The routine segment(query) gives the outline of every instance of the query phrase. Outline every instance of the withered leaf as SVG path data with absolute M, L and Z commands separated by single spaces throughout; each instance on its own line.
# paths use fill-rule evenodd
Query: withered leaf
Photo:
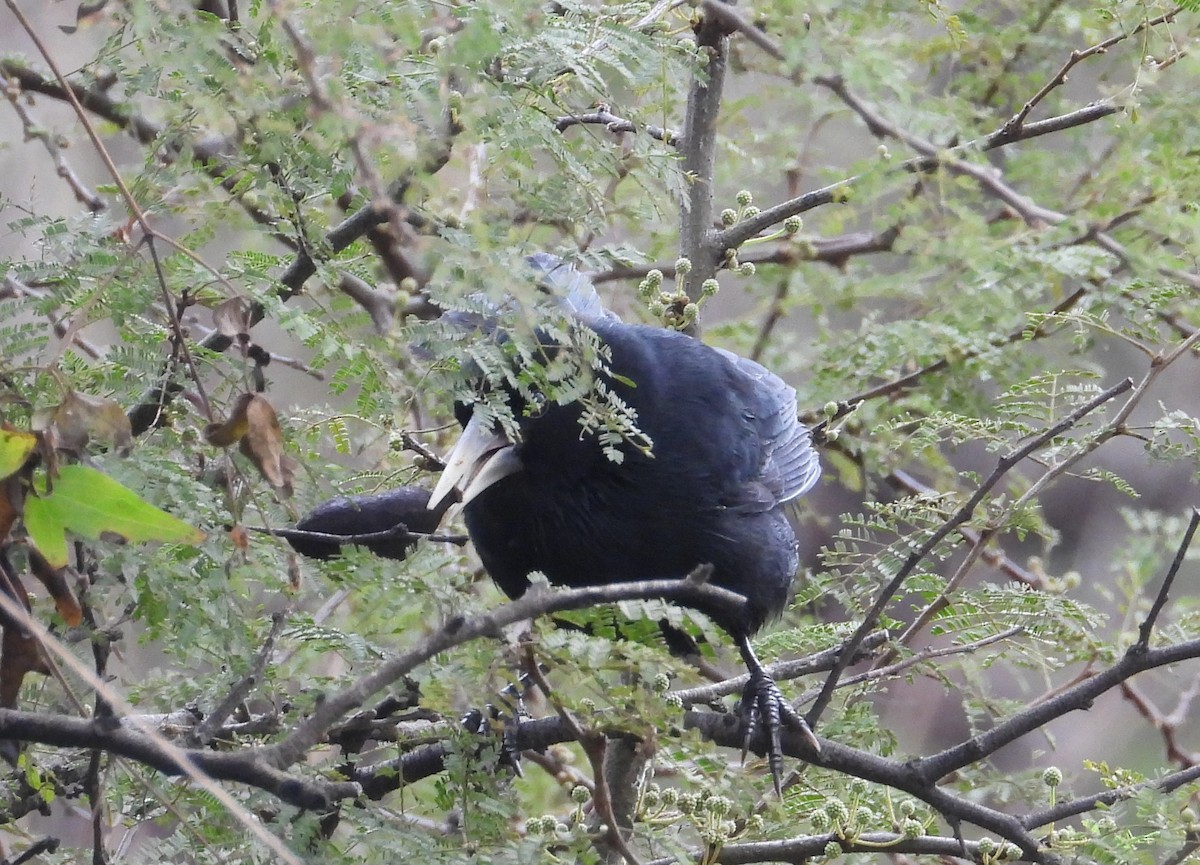
M 0 617 L 3 624 L 3 634 L 0 638 L 0 707 L 11 708 L 16 706 L 21 685 L 26 674 L 31 672 L 49 674 L 50 670 L 43 656 L 37 639 L 13 617 L 7 614 Z M 19 578 L 7 568 L 0 566 L 0 589 L 28 612 L 30 608 L 28 596 Z
M 248 428 L 240 443 L 240 451 L 252 461 L 266 480 L 284 495 L 292 495 L 293 481 L 297 462 L 286 453 L 283 435 L 275 410 L 265 398 L 256 394 L 247 404 L 245 412 Z
M 218 447 L 227 447 L 239 442 L 249 429 L 249 422 L 247 418 L 247 408 L 250 402 L 255 398 L 255 394 L 245 393 L 239 397 L 230 416 L 225 422 L 209 424 L 204 431 L 204 438 L 208 443 Z
M 249 546 L 249 533 L 245 527 L 239 524 L 232 527 L 229 532 L 230 539 L 237 550 L 243 553 L 248 552 Z
M 248 332 L 251 326 L 252 303 L 247 297 L 235 296 L 224 301 L 213 310 L 212 316 L 214 325 L 220 334 L 229 338 L 234 339 Z
M 88 395 L 75 391 L 70 391 L 59 405 L 47 411 L 37 413 L 34 418 L 34 428 L 43 432 L 54 448 L 80 456 L 90 440 L 95 439 L 108 444 L 120 453 L 126 453 L 132 448 L 132 432 L 129 419 L 119 404 L 107 398 Z
M 247 393 L 240 396 L 229 419 L 220 424 L 211 424 L 205 429 L 204 438 L 211 444 L 223 447 L 238 443 L 240 451 L 251 460 L 262 476 L 284 495 L 291 495 L 297 462 L 286 453 L 282 431 L 275 411 L 267 399 L 260 394 Z
M 77 576 L 77 572 L 69 566 L 55 568 L 32 546 L 29 550 L 30 568 L 35 577 L 41 582 L 54 601 L 60 617 L 71 627 L 76 627 L 82 622 L 83 612 L 79 601 L 71 585 L 71 576 Z

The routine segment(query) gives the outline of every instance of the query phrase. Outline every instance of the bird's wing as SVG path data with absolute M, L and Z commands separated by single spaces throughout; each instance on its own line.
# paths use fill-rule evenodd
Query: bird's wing
M 795 499 L 810 490 L 819 478 L 821 471 L 818 454 L 812 444 L 810 430 L 797 419 L 796 391 L 774 374 L 758 363 L 723 349 L 717 349 L 740 372 L 753 382 L 754 400 L 753 408 L 765 449 L 759 481 L 782 503 Z

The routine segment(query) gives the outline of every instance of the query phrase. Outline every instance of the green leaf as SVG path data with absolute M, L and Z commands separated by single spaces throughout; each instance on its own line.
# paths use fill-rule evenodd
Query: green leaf
M 20 469 L 37 443 L 37 436 L 31 433 L 7 430 L 0 430 L 0 479 L 6 478 Z
M 62 466 L 50 492 L 27 498 L 25 512 L 26 527 L 32 541 L 52 565 L 60 568 L 68 563 L 66 531 L 97 540 L 104 534 L 116 534 L 131 542 L 159 541 L 181 543 L 197 543 L 205 537 L 203 532 L 146 502 L 135 493 L 96 469 L 80 465 Z
M 25 526 L 30 539 L 50 564 L 56 568 L 65 566 L 69 561 L 65 526 L 62 521 L 58 509 L 51 504 L 51 499 L 31 495 L 26 499 L 24 514 Z

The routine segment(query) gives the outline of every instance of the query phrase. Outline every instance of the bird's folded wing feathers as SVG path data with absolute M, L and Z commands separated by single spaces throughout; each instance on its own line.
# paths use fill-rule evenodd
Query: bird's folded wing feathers
M 806 493 L 819 479 L 821 471 L 818 454 L 812 444 L 810 430 L 797 419 L 796 391 L 777 376 L 755 361 L 718 348 L 719 352 L 754 383 L 757 399 L 756 414 L 765 448 L 760 480 L 775 496 L 779 503 L 790 501 Z
M 758 480 L 780 504 L 797 498 L 813 487 L 821 473 L 818 456 L 812 444 L 810 430 L 798 421 L 795 390 L 757 362 L 719 348 L 718 352 L 728 359 L 736 369 L 753 382 L 756 399 L 755 414 L 763 440 L 765 455 Z M 555 295 L 563 299 L 573 315 L 583 321 L 619 320 L 615 314 L 606 309 L 589 277 L 558 257 L 543 252 L 526 257 L 529 265 L 540 272 L 543 285 Z

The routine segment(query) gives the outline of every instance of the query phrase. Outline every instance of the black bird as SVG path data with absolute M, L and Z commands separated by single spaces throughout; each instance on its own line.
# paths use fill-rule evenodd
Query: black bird
M 464 428 L 429 503 L 434 509 L 461 490 L 467 531 L 487 571 L 510 598 L 520 597 L 529 586 L 528 574 L 540 570 L 551 584 L 576 587 L 649 579 L 684 578 L 701 566 L 711 566 L 709 581 L 746 597 L 744 609 L 702 609 L 735 640 L 751 676 L 740 703 L 748 742 L 761 727 L 769 734 L 769 761 L 777 789 L 781 773 L 780 722 L 805 733 L 816 748 L 815 736 L 785 700 L 752 651 L 748 638 L 785 607 L 799 562 L 797 543 L 782 506 L 812 488 L 821 471 L 808 429 L 798 422 L 795 391 L 761 365 L 672 330 L 623 322 L 604 309 L 588 278 L 553 256 L 537 255 L 528 260 L 541 274 L 543 288 L 560 298 L 573 321 L 595 334 L 607 358 L 594 373 L 590 392 L 615 395 L 650 443 L 649 454 L 634 441 L 618 444 L 619 459 L 613 459 L 600 436 L 584 427 L 585 402 L 523 397 L 511 387 L 505 391 L 519 434 L 510 439 L 492 413 L 459 407 Z M 565 347 L 548 339 L 548 358 Z

